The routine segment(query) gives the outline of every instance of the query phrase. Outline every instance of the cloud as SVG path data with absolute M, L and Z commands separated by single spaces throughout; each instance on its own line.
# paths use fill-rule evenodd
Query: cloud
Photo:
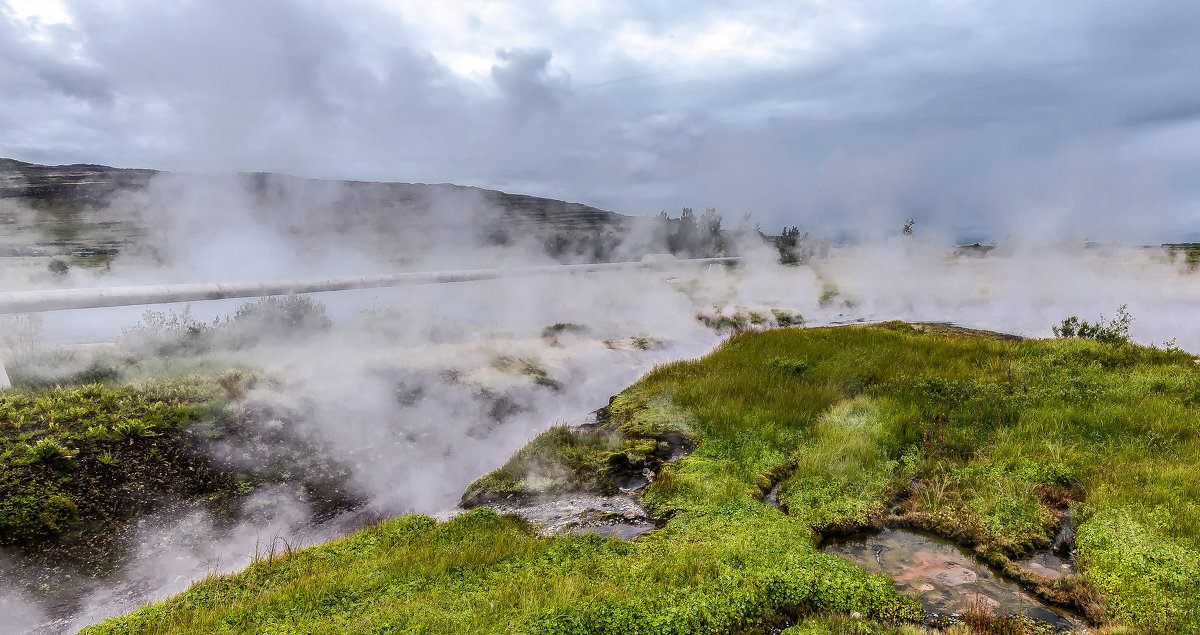
M 278 171 L 317 177 L 461 183 L 559 197 L 634 214 L 712 205 L 730 213 L 752 210 L 768 230 L 792 222 L 820 232 L 870 234 L 910 216 L 954 234 L 997 237 L 1026 231 L 1150 241 L 1186 239 L 1200 187 L 1187 175 L 1196 158 L 1197 80 L 1187 61 L 1200 56 L 1200 9 L 1164 1 L 1130 7 L 1120 3 L 945 2 L 765 3 L 737 10 L 711 3 L 629 5 L 561 1 L 543 9 L 517 2 L 468 2 L 452 11 L 413 2 L 195 2 L 170 5 L 134 0 L 126 2 L 66 2 L 68 21 L 51 25 L 9 10 L 0 15 L 0 155 L 49 162 L 82 161 L 200 171 Z

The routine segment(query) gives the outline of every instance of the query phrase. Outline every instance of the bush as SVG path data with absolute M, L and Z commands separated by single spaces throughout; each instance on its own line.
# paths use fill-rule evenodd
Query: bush
M 194 319 L 189 306 L 177 313 L 146 311 L 137 325 L 123 330 L 117 341 L 125 348 L 138 355 L 193 355 L 208 352 L 214 349 L 235 349 L 251 346 L 263 340 L 280 339 L 299 334 L 309 334 L 326 330 L 332 327 L 332 322 L 326 314 L 324 304 L 306 296 L 267 297 L 240 305 L 234 315 L 225 319 L 217 318 L 210 325 Z
M 1090 339 L 1112 344 L 1124 344 L 1130 341 L 1129 327 L 1134 318 L 1127 312 L 1127 305 L 1122 305 L 1118 310 L 1117 315 L 1106 322 L 1103 313 L 1095 324 L 1080 319 L 1076 316 L 1071 316 L 1063 320 L 1061 324 L 1052 328 L 1056 337 Z
M 261 339 L 282 338 L 299 334 L 309 334 L 327 330 L 332 327 L 332 322 L 326 314 L 324 304 L 307 296 L 270 297 L 241 305 L 230 320 L 221 326 L 230 332 L 230 343 L 237 347 L 253 344 Z
M 270 297 L 241 305 L 236 311 L 231 321 L 235 324 L 254 324 L 266 327 L 276 327 L 291 330 L 323 330 L 331 327 L 333 322 L 326 316 L 324 304 L 307 296 L 294 295 L 285 297 Z

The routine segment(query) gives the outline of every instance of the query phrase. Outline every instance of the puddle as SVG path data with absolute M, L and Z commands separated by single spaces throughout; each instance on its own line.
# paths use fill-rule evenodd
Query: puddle
M 599 524 L 582 526 L 571 529 L 572 535 L 596 535 L 604 537 L 613 537 L 625 540 L 631 540 L 654 529 L 656 525 L 643 519 L 627 520 L 623 518 L 609 521 L 603 521 Z
M 1061 630 L 1073 630 L 1076 626 L 1064 611 L 1043 605 L 1016 584 L 998 577 L 985 565 L 974 558 L 972 552 L 948 541 L 900 530 L 885 530 L 875 534 L 861 534 L 831 539 L 822 545 L 822 551 L 840 556 L 863 567 L 869 573 L 886 575 L 894 580 L 897 590 L 921 603 L 931 619 L 944 615 L 952 620 L 977 605 L 984 605 L 994 613 L 1003 615 L 1018 614 L 1048 623 Z M 1059 565 L 1047 559 L 1040 566 L 1064 573 Z M 1062 561 L 1051 554 L 1043 554 L 1049 558 Z
M 1032 557 L 1017 563 L 1023 569 L 1052 579 L 1056 579 L 1076 573 L 1074 567 L 1070 561 L 1050 552 L 1036 554 Z
M 780 509 L 780 505 L 778 497 L 780 488 L 782 481 L 779 481 L 773 485 L 763 498 L 763 502 L 777 509 Z
M 611 477 L 613 482 L 622 492 L 629 493 L 635 492 L 652 482 L 654 474 L 649 468 L 644 468 L 640 474 L 615 474 Z

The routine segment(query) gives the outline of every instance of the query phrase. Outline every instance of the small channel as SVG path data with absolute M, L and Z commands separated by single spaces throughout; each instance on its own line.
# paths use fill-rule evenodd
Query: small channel
M 980 606 L 995 614 L 1006 615 L 1018 614 L 1053 625 L 1057 630 L 1072 631 L 1080 624 L 1062 610 L 1044 605 L 1013 583 L 999 577 L 969 551 L 949 541 L 902 530 L 887 529 L 876 533 L 836 537 L 821 543 L 823 552 L 837 555 L 859 565 L 871 574 L 883 574 L 892 578 L 898 591 L 921 602 L 930 618 L 945 617 L 953 621 L 975 606 Z

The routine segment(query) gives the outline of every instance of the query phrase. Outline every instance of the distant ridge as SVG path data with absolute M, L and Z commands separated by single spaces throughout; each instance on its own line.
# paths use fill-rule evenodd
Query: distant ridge
M 268 192 L 273 184 L 336 184 L 346 187 L 350 199 L 371 204 L 410 205 L 418 209 L 428 207 L 429 201 L 440 194 L 452 191 L 477 193 L 484 202 L 497 208 L 510 220 L 523 220 L 561 230 L 594 230 L 623 223 L 631 217 L 582 204 L 541 197 L 460 185 L 308 179 L 272 173 L 237 173 L 252 188 L 262 193 Z M 0 157 L 0 198 L 27 198 L 103 205 L 122 192 L 144 190 L 155 176 L 172 173 L 149 169 L 116 168 L 97 164 L 42 165 Z M 185 179 L 190 175 L 177 174 Z

